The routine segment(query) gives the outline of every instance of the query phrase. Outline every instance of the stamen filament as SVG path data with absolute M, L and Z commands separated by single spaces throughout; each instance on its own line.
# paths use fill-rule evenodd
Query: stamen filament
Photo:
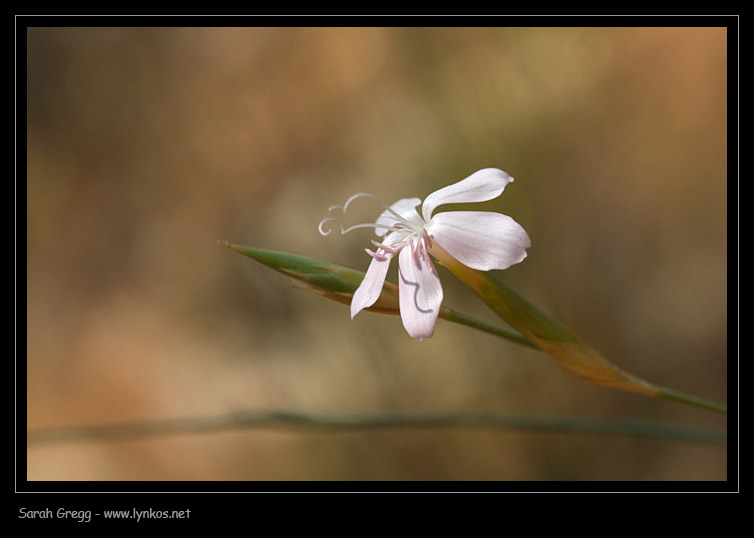
M 388 257 L 383 254 L 385 253 L 375 252 L 365 248 L 365 252 L 375 259 L 379 261 L 387 261 Z
M 410 243 L 411 252 L 415 266 L 421 270 L 421 262 L 423 247 L 419 241 L 415 243 L 412 239 Z
M 327 222 L 334 222 L 340 227 L 341 233 L 343 235 L 355 229 L 364 228 L 375 228 L 386 229 L 392 231 L 400 231 L 406 228 L 402 228 L 373 223 L 364 223 L 358 224 L 345 228 L 343 226 L 337 219 L 331 218 L 324 218 L 319 224 L 318 228 L 320 234 L 324 236 L 329 235 L 332 229 L 323 230 L 323 225 Z
M 351 202 L 356 199 L 363 197 L 367 197 L 376 201 L 382 205 L 386 211 L 396 218 L 397 221 L 409 228 L 413 228 L 412 224 L 394 210 L 379 197 L 370 193 L 363 192 L 352 195 L 342 206 L 336 205 L 329 207 L 327 211 L 331 211 L 335 209 L 341 209 L 344 214 L 345 214 Z M 380 226 L 380 228 L 384 228 L 389 230 L 392 228 L 385 226 Z
M 392 247 L 385 245 L 374 240 L 370 240 L 373 245 L 390 253 L 394 256 L 398 250 Z
M 433 242 L 426 229 L 422 229 L 423 235 L 423 237 L 426 249 L 431 249 L 432 247 Z

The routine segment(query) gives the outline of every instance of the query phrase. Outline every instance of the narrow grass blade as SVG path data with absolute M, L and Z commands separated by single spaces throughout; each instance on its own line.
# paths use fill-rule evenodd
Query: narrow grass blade
M 571 331 L 553 320 L 495 278 L 491 273 L 472 269 L 458 262 L 438 245 L 434 245 L 432 254 L 436 256 L 438 261 L 475 292 L 503 320 L 543 351 L 547 353 L 569 372 L 589 382 L 604 386 L 635 392 L 651 397 L 668 399 L 722 413 L 728 413 L 725 406 L 651 383 L 624 371 L 608 361 Z
M 350 305 L 354 293 L 365 276 L 364 272 L 332 263 L 287 253 L 238 245 L 225 242 L 224 245 L 262 264 L 294 279 L 294 285 L 340 303 Z M 440 318 L 492 334 L 524 346 L 535 347 L 532 341 L 515 331 L 484 322 L 446 307 L 442 307 L 439 314 Z M 367 309 L 372 312 L 399 315 L 398 286 L 386 281 L 381 296 L 375 304 Z
M 499 415 L 445 412 L 373 415 L 337 415 L 281 410 L 247 411 L 217 416 L 178 418 L 150 421 L 31 430 L 27 432 L 27 443 L 30 447 L 68 443 L 123 441 L 183 434 L 195 434 L 248 429 L 284 429 L 293 431 L 354 432 L 389 429 L 468 428 L 510 431 L 529 431 L 577 434 L 634 436 L 677 441 L 717 444 L 727 444 L 727 435 L 725 431 L 630 419 L 590 418 L 559 416 L 513 415 Z

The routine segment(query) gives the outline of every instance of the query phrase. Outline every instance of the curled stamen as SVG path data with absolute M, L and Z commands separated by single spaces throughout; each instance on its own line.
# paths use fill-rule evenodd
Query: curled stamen
M 345 214 L 351 202 L 359 198 L 365 197 L 373 199 L 382 205 L 384 209 L 388 212 L 400 223 L 410 228 L 412 224 L 394 210 L 379 197 L 370 193 L 363 192 L 352 195 L 343 205 L 336 205 L 328 207 L 328 211 L 332 211 L 336 209 L 341 209 L 344 214 Z M 391 228 L 386 226 L 381 226 L 378 228 L 391 230 Z
M 343 213 L 346 213 L 348 207 L 353 200 L 363 197 L 371 198 L 375 200 L 381 204 L 386 209 L 390 208 L 384 201 L 377 196 L 370 193 L 363 192 L 352 195 L 343 205 L 335 205 L 328 208 L 328 211 L 331 211 L 335 209 L 341 209 Z
M 336 220 L 331 218 L 326 218 L 321 221 L 318 226 L 319 233 L 324 236 L 328 235 L 331 233 L 332 229 L 330 228 L 326 230 L 323 229 L 323 225 L 327 222 L 336 222 L 341 227 L 341 231 L 343 229 L 341 224 Z
M 331 218 L 324 218 L 319 224 L 318 229 L 320 234 L 324 236 L 328 235 L 332 231 L 332 227 L 326 230 L 322 226 L 327 222 L 334 222 L 340 227 L 341 233 L 343 235 L 355 229 L 364 228 L 375 228 L 386 229 L 392 231 L 399 231 L 404 228 L 393 227 L 384 225 L 378 225 L 375 223 L 366 223 L 358 224 L 345 228 L 343 226 L 337 219 Z

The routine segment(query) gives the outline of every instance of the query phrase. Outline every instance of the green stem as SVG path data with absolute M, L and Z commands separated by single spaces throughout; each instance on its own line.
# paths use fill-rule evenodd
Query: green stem
M 512 342 L 532 348 L 537 349 L 537 346 L 524 336 L 513 330 L 490 324 L 472 317 L 450 309 L 443 307 L 440 313 L 440 317 L 446 320 L 480 330 L 508 340 Z
M 584 342 L 570 330 L 556 322 L 487 272 L 478 271 L 461 264 L 436 244 L 432 252 L 438 261 L 469 287 L 497 314 L 509 325 L 557 361 L 563 367 L 571 373 L 589 382 L 608 387 L 635 392 L 651 397 L 666 399 L 720 413 L 727 414 L 727 408 L 723 405 L 654 384 L 626 372 L 611 363 Z
M 698 407 L 724 414 L 727 414 L 727 407 L 721 404 L 708 400 L 703 399 L 695 396 L 657 385 L 658 393 L 657 397 L 660 398 L 675 401 L 681 403 Z
M 292 278 L 296 286 L 342 304 L 350 304 L 354 293 L 363 280 L 365 273 L 348 267 L 287 253 L 232 244 L 227 242 L 220 243 L 260 263 Z M 515 331 L 490 324 L 452 310 L 443 306 L 439 315 L 443 319 L 490 333 L 516 343 L 530 347 L 536 347 L 531 340 Z M 394 284 L 385 282 L 380 299 L 368 310 L 373 312 L 399 315 L 398 287 Z
M 719 444 L 727 444 L 727 435 L 725 431 L 697 428 L 639 420 L 589 418 L 554 416 L 532 416 L 444 413 L 427 413 L 372 415 L 326 415 L 281 410 L 240 412 L 216 416 L 182 418 L 92 426 L 32 430 L 27 432 L 27 444 L 32 445 L 46 445 L 77 442 L 106 442 L 132 440 L 180 434 L 194 434 L 247 429 L 266 429 L 311 430 L 328 432 L 407 428 L 476 428 L 521 431 L 539 431 L 565 433 L 636 436 L 679 441 Z
M 493 325 L 443 307 L 440 313 L 441 318 L 498 336 L 518 344 L 539 349 L 549 354 L 571 373 L 592 383 L 674 401 L 726 414 L 726 406 L 647 382 L 622 370 L 606 360 L 568 329 L 556 322 L 487 272 L 477 271 L 462 265 L 436 244 L 431 251 L 439 261 L 480 296 L 513 330 Z M 332 300 L 349 305 L 364 276 L 363 272 L 335 264 L 287 253 L 249 247 L 222 242 L 226 246 L 296 280 L 299 286 Z M 399 314 L 398 287 L 386 281 L 379 300 L 367 310 L 389 314 Z

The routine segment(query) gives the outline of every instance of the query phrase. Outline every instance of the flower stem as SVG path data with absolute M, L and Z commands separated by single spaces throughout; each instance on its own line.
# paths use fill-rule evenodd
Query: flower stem
M 657 397 L 674 401 L 681 403 L 706 409 L 723 414 L 727 414 L 727 407 L 721 404 L 707 400 L 662 386 L 657 386 L 658 392 Z
M 475 291 L 488 305 L 497 314 L 515 330 L 492 325 L 442 306 L 439 317 L 501 337 L 515 343 L 539 349 L 551 355 L 569 372 L 592 383 L 640 393 L 652 397 L 666 399 L 726 414 L 728 410 L 723 405 L 651 383 L 623 371 L 606 360 L 568 329 L 556 322 L 487 272 L 477 271 L 461 264 L 435 243 L 431 251 L 439 262 Z M 286 253 L 220 242 L 228 247 L 294 279 L 297 285 L 324 297 L 348 305 L 365 275 L 361 271 L 331 263 Z M 380 299 L 368 310 L 381 313 L 399 314 L 398 287 L 386 281 Z
M 639 420 L 571 417 L 565 416 L 500 415 L 447 412 L 364 415 L 334 415 L 282 410 L 246 411 L 216 416 L 177 418 L 149 421 L 30 430 L 26 433 L 28 446 L 93 441 L 122 441 L 181 434 L 193 434 L 246 429 L 278 429 L 328 431 L 358 431 L 405 428 L 474 428 L 521 431 L 547 431 L 563 433 L 637 436 L 669 440 L 719 444 L 727 444 L 727 433 L 722 431 Z
M 536 349 L 537 347 L 532 341 L 518 332 L 498 326 L 493 325 L 442 306 L 439 316 L 440 318 L 486 332 L 503 338 L 515 343 Z
M 480 296 L 485 303 L 508 324 L 535 344 L 538 348 L 552 356 L 563 367 L 571 373 L 589 382 L 604 386 L 640 393 L 650 397 L 668 399 L 685 404 L 727 414 L 727 408 L 722 405 L 677 391 L 656 385 L 624 371 L 609 362 L 571 331 L 553 320 L 505 285 L 493 277 L 490 272 L 484 272 L 469 268 L 456 260 L 435 243 L 432 249 L 432 253 L 438 261 Z
M 292 283 L 296 286 L 342 304 L 350 304 L 354 293 L 365 276 L 363 272 L 339 265 L 292 254 L 263 249 L 249 247 L 222 242 L 227 247 L 294 279 Z M 445 320 L 471 327 L 501 337 L 518 344 L 536 348 L 532 341 L 515 331 L 487 323 L 445 307 L 441 307 L 439 316 Z M 393 283 L 385 282 L 381 295 L 377 302 L 366 310 L 374 312 L 399 315 L 398 287 Z

